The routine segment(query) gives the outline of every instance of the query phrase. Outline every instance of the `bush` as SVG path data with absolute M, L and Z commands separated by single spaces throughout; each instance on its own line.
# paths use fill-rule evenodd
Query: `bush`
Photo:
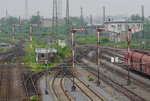
M 92 78 L 91 75 L 88 75 L 88 80 L 90 81 L 94 81 L 94 80 L 93 76 Z
M 38 97 L 36 96 L 31 96 L 30 99 L 30 101 L 38 101 Z

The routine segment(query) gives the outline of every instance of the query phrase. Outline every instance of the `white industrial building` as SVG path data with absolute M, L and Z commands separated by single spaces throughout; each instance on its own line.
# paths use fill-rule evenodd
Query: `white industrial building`
M 46 59 L 48 61 L 46 62 L 50 62 L 54 59 L 52 58 L 55 58 L 55 54 L 57 53 L 57 50 L 53 48 L 36 48 L 35 51 L 37 55 L 36 57 L 36 61 L 39 62 L 45 62 Z
M 126 42 L 127 34 L 127 28 L 130 27 L 139 27 L 139 29 L 136 29 L 132 30 L 132 34 L 136 33 L 134 32 L 138 32 L 142 31 L 143 27 L 143 23 L 140 21 L 135 21 L 137 22 L 133 21 L 135 22 L 131 21 L 107 21 L 109 22 L 105 22 L 105 27 L 108 27 L 110 32 L 110 36 L 109 34 L 110 38 L 110 41 L 113 42 Z

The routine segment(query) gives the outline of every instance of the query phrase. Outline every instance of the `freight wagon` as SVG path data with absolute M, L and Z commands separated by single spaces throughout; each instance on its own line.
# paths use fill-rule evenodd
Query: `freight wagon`
M 131 69 L 134 70 L 138 71 L 150 76 L 150 53 L 146 52 L 141 52 L 136 50 L 132 50 L 131 52 L 130 50 L 130 55 Z M 128 57 L 127 52 L 126 51 L 125 56 L 126 61 Z

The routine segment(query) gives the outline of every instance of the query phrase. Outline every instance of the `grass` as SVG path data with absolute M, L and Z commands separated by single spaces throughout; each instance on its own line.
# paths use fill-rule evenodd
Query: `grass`
M 2 37 L 4 38 L 0 38 L 0 42 L 6 41 L 10 43 L 17 42 L 17 40 L 14 40 L 13 42 L 12 38 L 6 38 Z
M 88 80 L 93 82 L 95 79 L 90 75 L 88 75 Z
M 31 96 L 30 99 L 30 101 L 38 101 L 38 96 Z
M 36 55 L 35 50 L 36 46 L 41 46 L 39 47 L 42 48 L 46 48 L 45 42 L 41 42 L 40 45 L 37 45 L 37 42 L 35 41 L 33 41 L 33 47 L 34 48 L 30 49 L 30 44 L 28 43 L 25 45 L 26 55 L 23 59 L 24 62 L 31 67 L 30 70 L 30 72 L 35 72 L 40 71 L 48 67 L 50 68 L 51 67 L 55 66 L 60 63 L 63 59 L 71 54 L 71 48 L 68 46 L 67 46 L 63 48 L 62 49 L 59 45 L 58 47 L 58 44 L 53 44 L 52 43 L 51 48 L 53 48 L 57 49 L 57 53 L 58 52 L 55 58 L 55 61 L 50 63 L 49 62 L 47 67 L 44 62 L 36 62 Z

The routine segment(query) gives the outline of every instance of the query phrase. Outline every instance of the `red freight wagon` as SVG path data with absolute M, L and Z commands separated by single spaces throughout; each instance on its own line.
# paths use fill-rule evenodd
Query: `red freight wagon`
M 142 72 L 143 73 L 147 75 L 150 75 L 150 53 L 142 52 L 134 50 L 132 50 L 131 52 L 130 50 L 131 62 L 131 69 Z M 127 52 L 125 52 L 125 58 L 127 61 Z
M 142 72 L 144 72 L 146 74 L 150 75 L 150 55 L 144 55 L 142 58 Z
M 131 67 L 132 67 L 137 70 L 140 71 L 141 71 L 141 57 L 144 55 L 142 53 L 134 52 L 132 52 L 131 57 Z

